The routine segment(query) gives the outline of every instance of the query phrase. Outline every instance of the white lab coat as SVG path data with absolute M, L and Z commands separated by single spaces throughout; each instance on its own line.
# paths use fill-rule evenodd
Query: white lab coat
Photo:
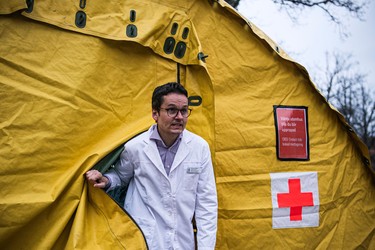
M 185 250 L 194 249 L 194 238 L 192 226 L 192 219 L 195 213 L 196 218 L 198 250 L 214 249 L 216 240 L 217 220 L 217 197 L 215 181 L 210 152 L 207 142 L 200 137 L 190 132 L 185 129 L 169 175 L 167 176 L 155 142 L 149 139 L 153 126 L 149 130 L 126 143 L 120 160 L 116 167 L 116 171 L 112 170 L 105 175 L 111 180 L 111 185 L 108 191 L 120 185 L 129 184 L 124 206 L 125 210 L 129 213 L 141 229 L 146 239 L 149 249 L 176 249 Z

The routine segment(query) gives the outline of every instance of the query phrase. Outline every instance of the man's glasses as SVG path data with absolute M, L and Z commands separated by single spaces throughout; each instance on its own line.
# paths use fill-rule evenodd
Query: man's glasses
M 159 108 L 165 110 L 166 110 L 168 116 L 173 118 L 177 116 L 178 114 L 179 111 L 183 117 L 186 118 L 190 115 L 192 110 L 187 108 L 180 109 L 174 108 Z

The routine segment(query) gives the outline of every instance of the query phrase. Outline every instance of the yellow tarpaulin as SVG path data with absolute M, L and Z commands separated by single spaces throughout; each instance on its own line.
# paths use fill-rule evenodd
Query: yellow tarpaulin
M 194 1 L 159 0 L 119 1 L 45 1 L 0 1 L 0 185 L 0 249 L 147 249 L 142 233 L 126 212 L 101 190 L 90 188 L 82 175 L 110 152 L 151 125 L 151 95 L 155 86 L 172 81 L 180 81 L 189 91 L 193 110 L 187 128 L 203 137 L 209 142 L 212 151 L 219 199 L 219 224 L 216 249 L 290 248 L 294 249 L 361 248 L 370 249 L 375 247 L 375 186 L 367 149 L 337 111 L 326 102 L 309 78 L 305 69 L 290 58 L 271 40 L 250 22 L 244 19 L 223 1 L 198 0 Z M 317 209 L 318 225 L 294 228 L 275 228 L 271 173 L 315 172 L 317 176 L 319 205 L 314 204 Z M 277 158 L 278 143 L 274 107 L 306 107 L 308 115 L 308 160 L 281 160 Z

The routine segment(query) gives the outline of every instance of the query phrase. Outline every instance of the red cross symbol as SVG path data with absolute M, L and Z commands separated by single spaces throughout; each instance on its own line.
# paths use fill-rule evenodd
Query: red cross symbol
M 290 208 L 290 220 L 293 221 L 298 221 L 302 220 L 302 207 L 309 206 L 313 206 L 313 196 L 312 192 L 307 192 L 301 193 L 301 185 L 299 177 L 294 179 L 288 179 L 289 193 L 283 193 L 277 194 L 277 197 L 279 208 L 283 208 L 288 207 Z

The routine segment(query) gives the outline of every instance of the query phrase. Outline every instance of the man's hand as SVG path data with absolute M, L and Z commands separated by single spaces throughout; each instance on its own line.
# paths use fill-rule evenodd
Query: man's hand
M 100 173 L 99 171 L 95 170 L 91 170 L 85 173 L 86 177 L 86 178 L 89 182 L 89 183 L 93 184 L 94 187 L 101 188 L 105 188 L 106 186 L 109 182 L 108 178 L 107 178 Z

